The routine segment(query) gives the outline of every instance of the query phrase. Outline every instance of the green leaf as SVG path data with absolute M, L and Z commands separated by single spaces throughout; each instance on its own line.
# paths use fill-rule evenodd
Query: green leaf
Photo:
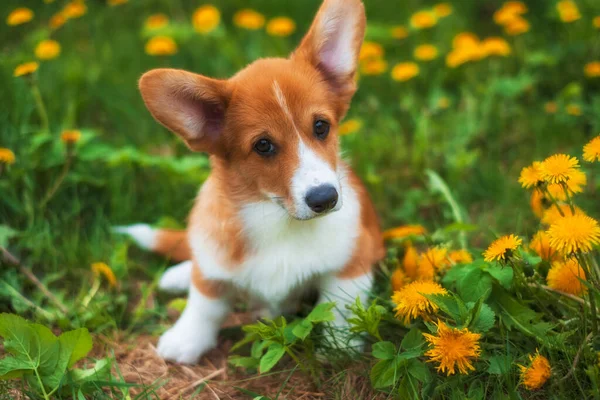
M 306 320 L 315 323 L 333 321 L 335 318 L 333 313 L 331 310 L 335 307 L 335 303 L 321 303 L 316 306 L 306 318 Z
M 187 304 L 187 299 L 185 298 L 175 298 L 168 303 L 167 306 L 168 309 L 172 309 L 179 312 L 180 313 L 182 313 L 185 308 Z
M 229 356 L 228 362 L 235 367 L 243 368 L 248 369 L 258 369 L 260 360 L 252 357 L 231 356 L 230 358 Z
M 0 359 L 0 380 L 4 380 L 20 378 L 22 377 L 24 373 L 29 372 L 35 370 L 32 368 L 26 368 L 26 364 L 22 361 L 17 359 L 13 357 L 5 357 L 2 359 Z
M 374 358 L 385 360 L 393 359 L 396 355 L 396 348 L 394 344 L 388 341 L 379 342 L 375 343 L 372 347 L 372 354 Z
M 72 367 L 75 363 L 86 356 L 91 350 L 93 345 L 91 336 L 86 328 L 80 328 L 75 330 L 63 333 L 59 337 L 61 357 L 68 357 L 68 368 Z
M 96 361 L 94 367 L 86 369 L 74 369 L 70 372 L 71 380 L 73 384 L 80 385 L 86 382 L 97 380 L 107 380 L 110 376 L 110 370 L 112 365 L 110 359 L 105 358 Z
M 510 370 L 511 366 L 513 363 L 513 359 L 508 355 L 498 355 L 492 356 L 489 360 L 490 364 L 487 371 L 488 373 L 498 375 L 502 375 L 507 374 Z
M 428 366 L 424 363 L 415 359 L 413 359 L 408 362 L 407 369 L 410 375 L 412 376 L 420 382 L 423 383 L 429 382 L 431 379 L 431 374 Z
M 413 359 L 422 355 L 422 350 L 417 348 L 418 349 L 413 349 L 400 353 L 397 357 L 398 360 L 408 360 Z
M 468 311 L 462 300 L 455 295 L 426 294 L 423 295 L 436 304 L 440 309 L 442 311 L 448 315 L 457 322 L 461 322 L 467 319 Z
M 404 337 L 401 343 L 401 347 L 406 350 L 417 348 L 421 347 L 424 343 L 424 339 L 421 331 L 416 328 L 412 328 Z
M 26 320 L 16 315 L 4 313 L 0 315 L 0 337 L 4 337 L 4 350 L 15 357 L 16 361 L 21 363 L 23 369 L 37 369 L 40 361 L 40 339 L 36 332 L 34 331 Z
M 458 292 L 464 302 L 475 302 L 487 293 L 487 294 L 491 293 L 492 284 L 492 280 L 491 276 L 480 269 L 474 269 L 460 279 L 457 283 Z
M 482 303 L 478 314 L 475 319 L 471 321 L 470 329 L 476 332 L 486 332 L 490 330 L 494 326 L 495 320 L 495 314 L 493 310 L 486 304 Z
M 267 353 L 262 357 L 260 361 L 259 368 L 260 373 L 265 373 L 271 370 L 283 356 L 285 353 L 285 348 L 280 343 L 274 343 L 269 346 Z
M 399 362 L 396 358 L 391 360 L 382 360 L 376 363 L 373 367 L 370 373 L 370 377 L 371 383 L 374 388 L 378 389 L 388 387 L 394 385 L 399 376 Z
M 293 328 L 292 333 L 297 337 L 303 340 L 311 333 L 313 326 L 311 322 L 306 319 L 304 319 Z
M 251 351 L 251 357 L 255 358 L 257 360 L 261 358 L 264 353 L 265 348 L 271 343 L 267 341 L 256 341 L 252 344 Z
M 502 266 L 495 264 L 487 264 L 484 268 L 487 272 L 501 284 L 504 288 L 509 289 L 512 283 L 514 272 L 512 267 L 506 266 Z

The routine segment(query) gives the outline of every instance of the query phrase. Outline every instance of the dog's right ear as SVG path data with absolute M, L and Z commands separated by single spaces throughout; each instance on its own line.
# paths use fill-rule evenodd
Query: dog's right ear
M 139 81 L 139 87 L 144 101 L 147 107 L 156 120 L 182 138 L 190 149 L 214 154 L 221 151 L 221 136 L 225 120 L 225 114 L 230 97 L 230 91 L 227 81 L 213 79 L 185 71 L 173 69 L 155 69 L 144 74 Z

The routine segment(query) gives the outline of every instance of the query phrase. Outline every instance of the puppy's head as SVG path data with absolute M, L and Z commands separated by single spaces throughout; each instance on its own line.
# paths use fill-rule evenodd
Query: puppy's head
M 180 70 L 166 69 L 153 70 L 143 75 L 140 81 L 140 90 L 148 109 L 159 122 L 180 136 L 192 150 L 208 152 L 214 156 L 227 181 L 231 195 L 247 202 L 270 200 L 282 206 L 292 218 L 308 219 L 342 208 L 337 129 L 356 89 L 355 76 L 358 55 L 365 29 L 365 14 L 361 0 L 325 0 L 308 32 L 297 49 L 286 59 L 262 59 L 253 63 L 228 80 L 219 80 Z

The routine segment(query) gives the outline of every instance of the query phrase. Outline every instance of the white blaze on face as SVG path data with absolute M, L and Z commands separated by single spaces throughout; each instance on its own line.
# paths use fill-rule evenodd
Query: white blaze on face
M 317 215 L 306 203 L 306 196 L 311 189 L 321 185 L 330 185 L 334 187 L 339 194 L 339 198 L 338 202 L 332 211 L 337 211 L 342 207 L 340 182 L 337 174 L 328 163 L 324 161 L 304 143 L 295 122 L 284 95 L 277 81 L 273 81 L 273 88 L 277 101 L 282 110 L 291 123 L 299 140 L 298 153 L 299 165 L 292 178 L 290 191 L 293 203 L 293 210 L 288 210 L 296 219 L 310 219 Z
M 306 201 L 306 196 L 310 190 L 322 185 L 332 185 L 338 193 L 339 197 L 336 206 L 330 211 L 336 211 L 340 209 L 342 205 L 342 199 L 339 179 L 337 174 L 328 163 L 324 161 L 300 139 L 298 149 L 299 161 L 299 165 L 292 178 L 291 187 L 291 194 L 293 199 L 295 215 L 297 219 L 308 219 L 319 215 L 311 210 Z

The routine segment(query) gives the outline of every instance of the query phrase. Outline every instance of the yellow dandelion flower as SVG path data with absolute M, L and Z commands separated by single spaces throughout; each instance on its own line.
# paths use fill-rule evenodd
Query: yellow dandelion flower
M 433 6 L 433 11 L 437 17 L 442 18 L 446 17 L 452 14 L 453 10 L 452 6 L 448 3 L 440 3 Z
M 582 213 L 577 213 L 574 215 L 566 215 L 558 218 L 553 222 L 548 231 L 551 246 L 566 255 L 578 252 L 587 253 L 592 250 L 592 247 L 600 242 L 600 228 L 596 220 Z
M 43 40 L 36 46 L 35 50 L 35 54 L 38 59 L 43 60 L 50 60 L 56 58 L 60 54 L 61 50 L 61 46 L 57 41 L 51 40 Z
M 34 16 L 33 12 L 30 8 L 20 7 L 22 8 L 17 8 L 10 12 L 6 20 L 7 25 L 11 26 L 20 25 L 28 22 L 32 20 Z
M 14 164 L 15 162 L 15 154 L 10 149 L 6 148 L 0 148 L 0 163 L 9 164 Z
M 433 280 L 436 272 L 441 272 L 448 268 L 451 264 L 448 255 L 447 249 L 440 247 L 434 247 L 429 249 L 420 256 L 418 267 L 418 271 L 417 275 L 420 280 Z
M 505 33 L 511 36 L 517 36 L 527 32 L 530 30 L 530 25 L 528 21 L 520 16 L 517 16 L 505 25 Z
M 401 289 L 406 283 L 407 279 L 406 275 L 402 269 L 401 268 L 397 268 L 393 273 L 391 277 L 391 281 L 392 289 L 395 292 L 401 290 Z
M 378 59 L 384 57 L 384 50 L 382 45 L 378 43 L 369 41 L 365 41 L 362 45 L 359 54 L 359 61 L 364 61 L 372 59 Z
M 398 39 L 402 39 L 407 38 L 409 33 L 406 27 L 401 25 L 397 25 L 399 26 L 395 26 L 390 29 L 390 34 L 393 38 Z
M 481 351 L 479 344 L 480 334 L 470 332 L 467 328 L 460 329 L 449 327 L 443 321 L 438 321 L 437 326 L 437 332 L 435 335 L 427 334 L 423 334 L 425 338 L 432 346 L 424 355 L 429 358 L 427 362 L 434 362 L 439 364 L 436 368 L 438 372 L 446 373 L 448 376 L 455 374 L 457 369 L 462 374 L 467 374 L 475 369 L 472 362 L 479 357 Z
M 67 19 L 62 13 L 59 13 L 55 14 L 50 18 L 49 25 L 50 28 L 55 30 L 61 27 L 66 23 Z
M 542 175 L 541 166 L 541 162 L 536 161 L 530 166 L 522 168 L 518 182 L 519 181 L 524 189 L 525 188 L 535 187 L 544 183 L 544 179 Z
M 220 11 L 213 5 L 208 4 L 197 8 L 193 14 L 192 19 L 192 23 L 195 30 L 200 33 L 205 34 L 213 31 L 219 25 L 221 16 Z
M 584 67 L 584 72 L 587 77 L 593 78 L 600 77 L 600 61 L 594 61 L 587 63 Z
M 464 249 L 459 249 L 461 250 L 457 250 L 451 251 L 448 255 L 448 256 L 453 262 L 458 264 L 463 263 L 472 263 L 473 261 L 472 255 L 466 250 Z
M 567 195 L 565 191 L 565 185 L 570 197 L 578 193 L 583 192 L 583 188 L 587 183 L 587 178 L 584 172 L 577 170 L 572 172 L 569 180 L 567 182 L 559 184 L 557 183 L 548 184 L 547 189 L 548 191 L 555 200 L 564 201 L 568 199 Z
M 371 76 L 380 75 L 384 73 L 388 68 L 388 64 L 385 60 L 381 59 L 371 59 L 365 61 L 360 64 L 360 70 L 361 74 Z
M 409 279 L 414 280 L 418 279 L 418 271 L 419 255 L 416 249 L 412 246 L 407 246 L 405 250 L 405 254 L 403 260 L 403 268 L 405 273 Z
M 338 129 L 338 135 L 343 136 L 358 132 L 362 127 L 363 125 L 362 121 L 358 119 L 349 119 L 340 125 Z
M 514 18 L 526 13 L 528 10 L 525 4 L 519 1 L 510 1 L 503 4 L 501 8 L 495 12 L 493 18 L 495 23 L 499 25 L 504 25 L 510 23 Z
M 396 239 L 405 238 L 411 236 L 417 236 L 424 235 L 427 231 L 423 226 L 419 225 L 405 225 L 401 226 L 387 230 L 383 233 L 383 238 L 387 240 L 388 239 Z
M 14 78 L 15 77 L 26 76 L 34 73 L 39 68 L 39 64 L 36 62 L 28 62 L 19 65 L 16 67 L 13 73 Z
M 277 17 L 271 19 L 267 24 L 266 29 L 267 33 L 271 36 L 280 37 L 286 37 L 290 35 L 294 32 L 296 28 L 296 24 L 291 18 L 285 17 Z
M 392 79 L 396 81 L 402 82 L 407 81 L 419 75 L 420 70 L 418 65 L 413 62 L 404 62 L 396 64 L 392 70 L 391 75 Z
M 178 49 L 176 42 L 170 37 L 166 36 L 158 36 L 152 38 L 147 42 L 145 47 L 145 51 L 148 55 L 155 56 L 165 56 L 172 55 L 177 53 Z
M 87 10 L 87 6 L 82 2 L 75 0 L 67 4 L 66 4 L 62 11 L 62 15 L 67 19 L 71 19 L 78 18 L 86 14 Z
M 442 96 L 444 97 L 439 98 L 437 102 L 437 107 L 439 107 L 441 109 L 446 109 L 450 107 L 450 100 L 448 97 Z
M 557 112 L 558 108 L 557 103 L 552 101 L 545 103 L 544 108 L 545 112 L 549 114 L 553 114 Z
M 76 143 L 80 140 L 81 136 L 81 132 L 78 130 L 66 130 L 61 133 L 61 139 L 64 143 L 68 144 L 72 144 Z
M 437 24 L 437 16 L 433 13 L 429 11 L 422 10 L 417 12 L 412 15 L 410 19 L 410 23 L 413 28 L 420 29 L 425 29 L 433 27 Z
M 584 146 L 583 151 L 583 159 L 588 162 L 592 162 L 600 160 L 600 136 L 597 136 Z
M 587 290 L 585 286 L 580 280 L 586 281 L 584 271 L 576 259 L 572 258 L 565 261 L 558 261 L 553 263 L 551 268 L 548 273 L 546 279 L 549 287 L 553 289 L 578 296 L 582 294 Z
M 569 115 L 576 116 L 581 116 L 582 114 L 582 110 L 580 106 L 576 104 L 569 104 L 566 106 L 566 110 Z
M 544 231 L 538 231 L 534 236 L 531 241 L 529 246 L 542 260 L 549 261 L 556 259 L 559 255 L 550 245 L 550 239 L 548 234 Z
M 250 30 L 257 30 L 262 28 L 265 22 L 265 17 L 260 13 L 254 10 L 250 9 L 244 9 L 239 11 L 234 15 L 233 20 L 234 24 L 239 27 Z
M 556 6 L 559 16 L 560 20 L 565 23 L 570 23 L 578 20 L 582 17 L 575 2 L 571 0 L 562 0 L 557 3 Z
M 528 390 L 535 390 L 541 388 L 550 377 L 551 375 L 551 368 L 548 359 L 536 352 L 535 356 L 529 355 L 530 363 L 529 367 L 519 365 L 521 373 L 521 382 Z
M 547 207 L 552 203 L 546 198 L 544 193 L 540 190 L 534 190 L 531 196 L 530 202 L 530 206 L 533 212 L 537 217 L 541 219 L 543 217 Z
M 501 237 L 493 242 L 484 253 L 484 258 L 486 262 L 498 261 L 503 262 L 507 261 L 511 257 L 513 253 L 521 244 L 522 240 L 513 234 L 512 234 Z
M 479 46 L 480 42 L 478 37 L 474 33 L 468 32 L 461 32 L 454 37 L 452 43 L 453 48 L 457 49 L 467 47 L 475 47 Z
M 168 25 L 169 24 L 169 20 L 168 16 L 162 13 L 156 13 L 158 14 L 153 14 L 147 17 L 147 18 L 144 25 L 147 30 L 157 30 L 162 28 Z
M 559 204 L 558 207 L 554 205 L 544 211 L 541 222 L 549 226 L 556 222 L 560 218 L 564 216 L 570 216 L 580 214 L 586 215 L 580 208 L 574 206 L 574 213 L 568 204 Z
M 392 300 L 396 305 L 395 310 L 397 318 L 402 319 L 405 324 L 409 324 L 413 320 L 419 317 L 428 318 L 438 311 L 439 307 L 423 295 L 434 294 L 446 295 L 448 293 L 442 286 L 435 282 L 427 281 L 416 281 L 408 284 L 402 287 L 401 291 L 396 291 L 392 296 Z
M 507 41 L 500 37 L 490 37 L 483 40 L 481 44 L 483 50 L 484 56 L 501 56 L 505 57 L 511 54 L 511 48 Z
M 102 262 L 91 263 L 91 269 L 97 277 L 101 275 L 105 277 L 111 286 L 116 286 L 117 280 L 111 268 L 106 264 Z
M 546 181 L 550 183 L 559 183 L 566 182 L 573 177 L 575 171 L 577 171 L 579 167 L 579 161 L 574 157 L 564 154 L 555 154 L 545 159 L 539 166 L 541 177 Z
M 414 55 L 415 59 L 422 61 L 429 61 L 438 58 L 438 50 L 436 46 L 429 44 L 424 44 L 416 47 L 414 51 Z
M 596 28 L 600 29 L 600 16 L 597 16 L 593 18 L 593 26 Z

